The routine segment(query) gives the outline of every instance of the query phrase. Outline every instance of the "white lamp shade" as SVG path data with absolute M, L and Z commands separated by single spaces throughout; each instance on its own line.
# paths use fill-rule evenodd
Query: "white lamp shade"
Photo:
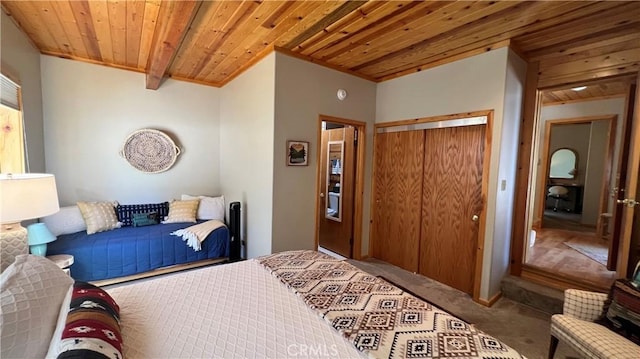
M 13 223 L 18 223 L 24 220 L 42 217 L 55 213 L 59 210 L 58 196 L 54 176 L 51 174 L 44 174 L 31 173 L 27 174 L 0 174 L 0 223 L 4 224 Z

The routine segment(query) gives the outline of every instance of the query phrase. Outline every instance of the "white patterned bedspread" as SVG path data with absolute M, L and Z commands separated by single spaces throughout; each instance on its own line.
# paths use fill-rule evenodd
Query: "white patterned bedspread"
M 358 351 L 282 283 L 257 262 L 250 260 L 242 262 L 206 268 L 132 284 L 107 290 L 120 306 L 124 357 L 128 359 L 143 358 L 301 358 L 311 357 L 358 358 L 365 355 Z

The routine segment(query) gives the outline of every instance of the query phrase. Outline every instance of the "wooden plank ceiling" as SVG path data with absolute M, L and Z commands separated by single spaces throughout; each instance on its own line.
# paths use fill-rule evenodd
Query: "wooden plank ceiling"
M 614 78 L 638 72 L 640 68 L 640 2 L 539 1 L 160 1 L 57 0 L 53 1 L 2 1 L 2 6 L 42 53 L 147 73 L 147 87 L 157 89 L 164 76 L 220 87 L 225 84 L 270 52 L 276 50 L 374 81 L 384 81 L 505 46 L 510 46 L 526 60 L 540 62 L 540 87 L 567 86 L 590 79 Z

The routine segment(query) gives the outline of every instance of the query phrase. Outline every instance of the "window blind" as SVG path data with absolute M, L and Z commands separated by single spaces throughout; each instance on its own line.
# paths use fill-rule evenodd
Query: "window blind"
M 7 106 L 16 110 L 20 110 L 19 97 L 19 85 L 12 81 L 4 75 L 0 74 L 0 104 Z

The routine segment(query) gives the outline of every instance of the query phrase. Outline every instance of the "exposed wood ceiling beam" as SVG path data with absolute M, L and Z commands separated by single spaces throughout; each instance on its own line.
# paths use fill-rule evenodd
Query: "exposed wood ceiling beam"
M 147 65 L 146 88 L 156 90 L 158 89 L 167 69 L 168 69 L 176 54 L 201 4 L 201 1 L 179 1 L 175 2 L 163 2 L 161 6 L 155 31 L 152 51 Z

